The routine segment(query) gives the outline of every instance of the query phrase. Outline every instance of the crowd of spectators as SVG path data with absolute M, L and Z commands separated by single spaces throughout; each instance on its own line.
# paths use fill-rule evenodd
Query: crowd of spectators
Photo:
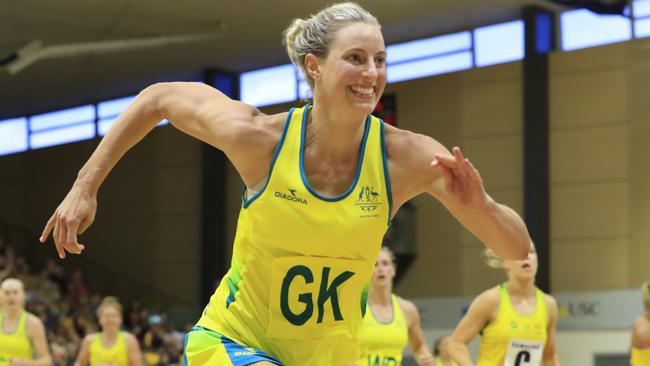
M 67 274 L 60 262 L 50 258 L 40 270 L 30 268 L 25 258 L 15 255 L 11 245 L 0 235 L 0 282 L 6 277 L 14 277 L 22 280 L 25 286 L 26 310 L 38 316 L 44 322 L 54 365 L 61 366 L 73 365 L 82 340 L 86 334 L 99 331 L 96 311 L 102 299 L 102 295 L 91 292 L 85 282 L 82 269 L 74 269 L 71 274 Z M 123 318 L 124 328 L 137 337 L 143 352 L 144 365 L 178 365 L 182 350 L 184 333 L 173 329 L 164 312 L 153 312 L 135 301 L 125 307 Z

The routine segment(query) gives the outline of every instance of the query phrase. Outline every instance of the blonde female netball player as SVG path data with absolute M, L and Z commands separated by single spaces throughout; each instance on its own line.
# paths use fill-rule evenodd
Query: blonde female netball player
M 645 314 L 637 319 L 635 320 L 632 332 L 631 345 L 630 349 L 631 361 L 631 366 L 650 366 L 650 282 L 645 282 L 642 287 L 642 293 L 645 310 Z
M 44 326 L 41 319 L 25 310 L 25 293 L 22 281 L 9 277 L 0 283 L 0 289 L 3 305 L 0 309 L 0 366 L 48 366 L 53 364 L 49 351 Z
M 393 294 L 393 279 L 396 273 L 393 253 L 386 247 L 382 247 L 376 262 L 370 284 L 367 305 L 362 327 L 359 334 L 359 341 L 361 352 L 361 358 L 355 365 L 362 366 L 387 365 L 396 366 L 402 365 L 402 354 L 405 347 L 409 345 L 418 364 L 426 366 L 434 366 L 434 359 L 428 347 L 420 325 L 420 317 L 417 307 L 411 302 Z
M 370 115 L 386 86 L 385 46 L 378 21 L 355 3 L 333 5 L 306 20 L 296 19 L 285 33 L 286 48 L 293 63 L 300 68 L 313 91 L 313 104 L 268 116 L 250 106 L 231 99 L 207 85 L 195 83 L 159 83 L 145 89 L 122 114 L 79 173 L 76 182 L 48 222 L 40 239 L 44 241 L 52 230 L 59 257 L 84 250 L 76 237 L 91 225 L 96 211 L 96 196 L 100 185 L 120 158 L 164 117 L 179 129 L 223 151 L 236 168 L 247 187 L 239 217 L 231 267 L 205 309 L 196 329 L 187 335 L 185 357 L 188 365 L 341 365 L 357 361 L 359 351 L 355 335 L 362 321 L 363 289 L 372 272 L 388 222 L 403 203 L 424 192 L 436 198 L 475 235 L 504 258 L 525 258 L 529 237 L 521 218 L 512 210 L 495 202 L 485 191 L 479 173 L 456 147 L 452 153 L 432 138 L 388 126 Z
M 556 354 L 556 326 L 558 313 L 556 301 L 549 295 L 545 294 L 535 286 L 535 277 L 538 266 L 538 259 L 535 247 L 531 242 L 527 260 L 502 260 L 487 248 L 488 266 L 506 269 L 508 281 L 481 293 L 472 303 L 466 314 L 452 334 L 449 345 L 449 352 L 454 360 L 461 366 L 473 365 L 466 345 L 477 335 L 481 333 L 481 340 L 477 366 L 540 366 L 559 366 Z
M 119 366 L 142 366 L 142 357 L 140 348 L 137 339 L 131 334 L 121 330 L 122 322 L 122 306 L 115 297 L 109 296 L 103 299 L 97 310 L 97 314 L 102 331 L 98 333 L 89 334 L 84 338 L 76 361 L 74 366 L 100 366 L 104 365 Z

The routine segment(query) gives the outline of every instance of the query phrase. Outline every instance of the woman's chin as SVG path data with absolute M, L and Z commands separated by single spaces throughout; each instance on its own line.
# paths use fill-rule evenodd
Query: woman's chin
M 373 100 L 374 101 L 355 100 L 357 101 L 352 101 L 351 105 L 352 109 L 359 112 L 359 114 L 366 115 L 367 115 L 371 114 L 374 110 L 377 103 Z
M 535 273 L 533 272 L 523 272 L 525 273 L 521 273 L 517 274 L 517 278 L 518 278 L 521 280 L 533 280 L 534 282 L 535 277 Z

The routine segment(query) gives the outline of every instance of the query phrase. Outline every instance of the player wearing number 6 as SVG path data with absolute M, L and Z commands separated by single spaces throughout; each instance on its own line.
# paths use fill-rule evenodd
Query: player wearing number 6
M 77 235 L 87 229 L 95 218 L 97 189 L 120 158 L 164 118 L 179 129 L 225 152 L 246 185 L 234 245 L 231 267 L 211 299 L 195 329 L 186 338 L 184 363 L 192 365 L 285 365 L 338 366 L 355 361 L 358 357 L 357 332 L 362 323 L 362 311 L 365 307 L 363 289 L 370 279 L 389 220 L 407 200 L 426 192 L 437 199 L 475 235 L 504 258 L 525 258 L 529 237 L 521 218 L 512 210 L 495 202 L 485 191 L 479 173 L 457 147 L 452 153 L 432 138 L 391 127 L 371 115 L 386 85 L 386 49 L 378 21 L 357 4 L 344 3 L 331 6 L 306 20 L 296 19 L 284 34 L 290 60 L 300 69 L 313 91 L 313 104 L 269 116 L 250 106 L 231 99 L 207 85 L 195 83 L 160 83 L 145 89 L 120 116 L 81 171 L 73 187 L 47 223 L 40 240 L 44 242 L 52 230 L 60 258 L 67 252 L 78 254 L 85 248 L 77 242 Z M 431 113 L 431 122 L 436 123 L 436 114 Z
M 558 311 L 555 299 L 536 288 L 534 281 L 538 266 L 538 259 L 535 245 L 531 243 L 527 260 L 503 260 L 495 255 L 493 251 L 486 249 L 487 264 L 491 267 L 506 269 L 508 276 L 508 281 L 484 292 L 475 299 L 452 335 L 449 345 L 449 352 L 454 360 L 461 366 L 473 365 L 466 345 L 478 334 L 482 334 L 477 366 L 558 366 L 559 362 L 556 355 L 556 326 Z

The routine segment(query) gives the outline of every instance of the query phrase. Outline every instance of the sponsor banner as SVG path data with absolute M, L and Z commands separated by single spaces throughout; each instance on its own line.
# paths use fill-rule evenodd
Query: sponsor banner
M 605 329 L 630 328 L 636 318 L 644 313 L 642 296 L 640 289 L 626 289 L 620 290 L 574 293 L 558 293 L 554 296 L 558 302 L 559 312 L 558 328 L 563 329 Z
M 598 291 L 594 292 L 558 293 L 553 294 L 558 303 L 559 312 L 558 329 L 627 329 L 631 327 L 635 319 L 644 313 L 642 297 L 639 289 L 624 289 L 622 290 Z M 414 300 L 421 313 L 422 327 L 427 329 L 444 328 L 455 328 L 471 303 L 474 297 L 450 297 L 446 298 L 426 298 Z

